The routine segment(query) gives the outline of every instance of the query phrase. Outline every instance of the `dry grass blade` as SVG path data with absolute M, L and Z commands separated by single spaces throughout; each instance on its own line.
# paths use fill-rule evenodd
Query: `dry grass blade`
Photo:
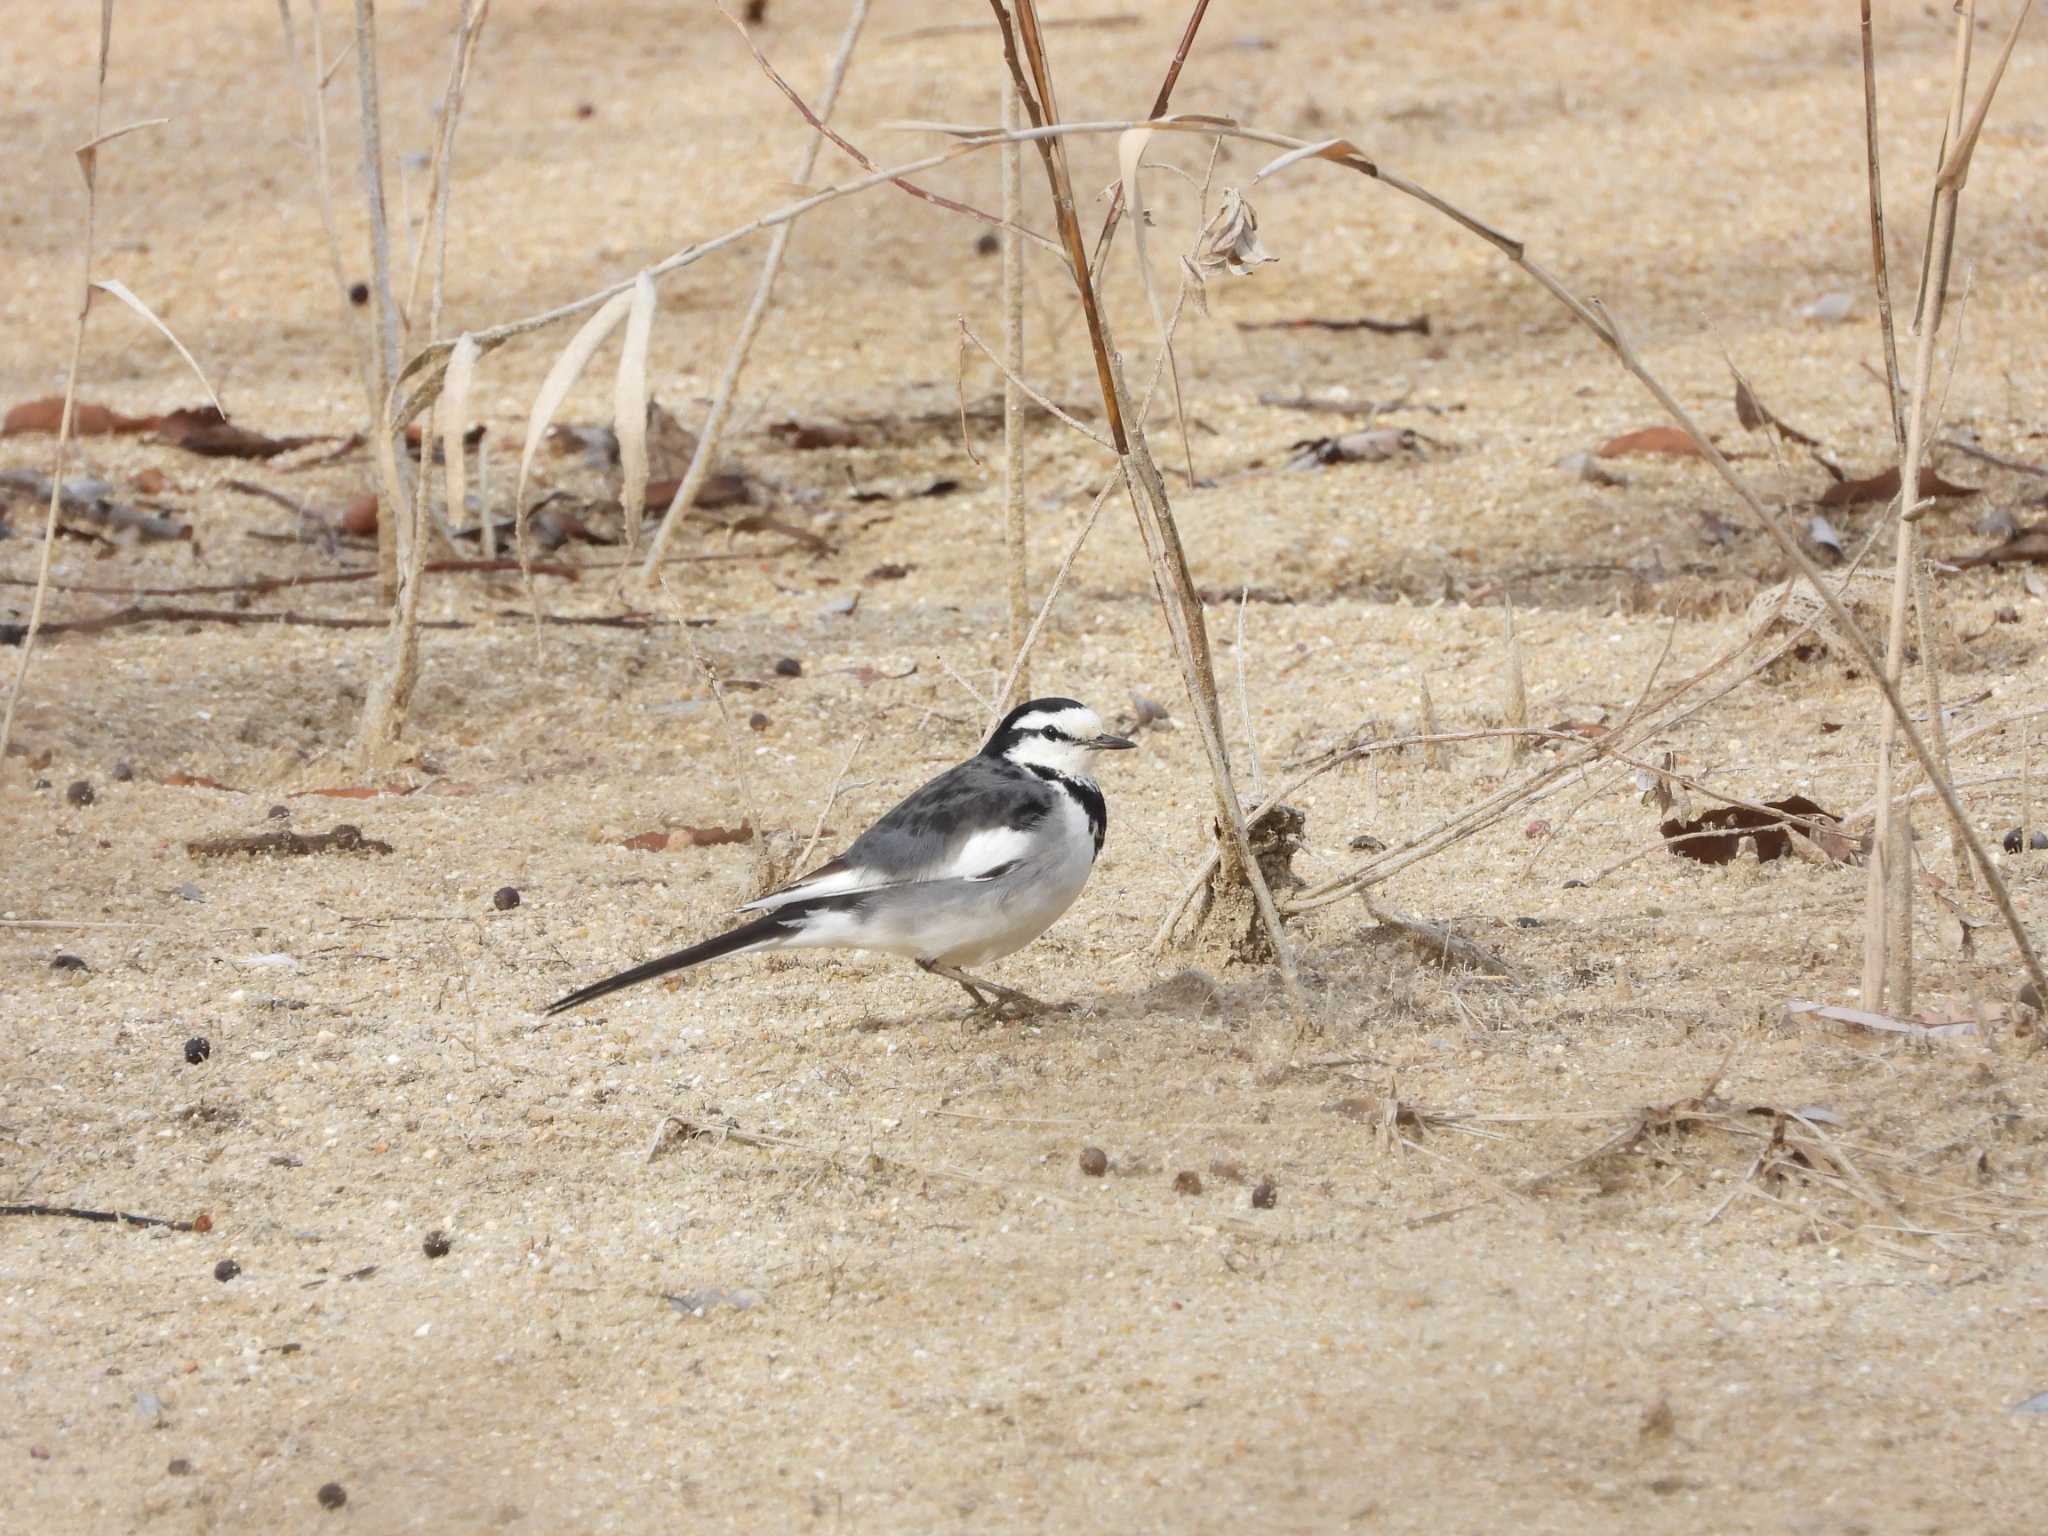
M 1013 662 L 1011 676 L 997 702 L 1005 711 L 1031 696 L 1024 643 L 1031 628 L 1026 507 L 1024 398 L 1021 381 L 1025 366 L 1024 265 L 1019 225 L 1022 217 L 1021 145 L 1009 144 L 1001 152 L 1002 213 L 1005 224 L 1001 239 L 1004 322 L 1004 442 L 1003 475 L 1008 636 Z M 1005 130 L 1015 130 L 1024 122 L 1021 99 L 1012 83 L 1002 92 Z
M 1196 480 L 1172 339 L 1150 261 L 1146 233 L 1151 220 L 1142 193 L 1142 159 L 1155 130 L 1140 127 L 1120 135 L 1118 142 L 1122 192 L 1130 213 L 1135 255 L 1142 286 L 1166 358 L 1174 405 L 1183 444 L 1189 484 Z
M 362 146 L 362 170 L 373 263 L 372 299 L 375 307 L 374 364 L 378 397 L 388 400 L 398 378 L 398 310 L 391 286 L 389 235 L 383 179 L 374 0 L 355 0 L 357 64 Z M 378 519 L 378 552 L 381 600 L 388 605 L 397 602 L 399 584 L 396 509 L 410 505 L 408 478 L 395 451 L 380 451 L 378 457 L 385 474 L 384 499 L 395 515 Z M 372 424 L 382 419 L 386 425 L 375 434 L 388 439 L 394 429 L 387 404 L 383 412 L 372 410 Z
M 613 416 L 621 463 L 621 500 L 624 523 L 624 559 L 629 563 L 635 557 L 641 533 L 649 474 L 647 423 L 649 407 L 648 354 L 657 293 L 651 278 L 643 271 L 634 286 L 615 383 Z
M 1860 38 L 1864 101 L 1868 196 L 1872 249 L 1873 275 L 1884 354 L 1885 376 L 1890 413 L 1897 446 L 1903 450 L 1905 426 L 1899 391 L 1900 384 L 1883 209 L 1871 5 L 1871 0 L 1860 0 Z
M 786 222 L 776 226 L 750 302 L 732 346 L 691 459 L 651 542 L 641 573 L 644 580 L 655 580 L 669 543 L 690 509 L 710 472 L 744 365 L 767 314 L 793 226 Z M 834 107 L 867 15 L 868 0 L 854 0 L 816 115 L 798 106 L 820 132 Z M 807 184 L 819 153 L 820 137 L 807 135 L 791 180 Z M 748 45 L 774 82 L 794 101 L 799 99 L 748 40 Z
M 451 355 L 444 396 L 440 403 L 448 517 L 452 524 L 464 521 L 467 496 L 464 440 L 470 417 L 469 402 L 479 351 L 472 336 L 465 332 L 458 340 Z M 481 469 L 482 449 L 479 445 L 479 492 L 483 489 Z M 480 509 L 485 520 L 489 520 L 489 508 Z
M 149 323 L 168 340 L 198 379 L 214 408 L 224 417 L 226 413 L 216 393 L 193 355 L 149 306 L 123 283 L 115 279 L 95 279 L 91 287 L 108 293 L 125 304 Z
M 93 138 L 76 156 L 86 187 L 86 209 L 81 245 L 81 285 L 51 478 L 51 487 L 31 608 L 4 714 L 0 716 L 0 765 L 4 761 L 46 603 L 59 518 L 67 450 L 76 414 L 78 378 L 87 319 L 91 305 L 93 248 L 96 229 L 96 154 L 101 132 L 113 17 L 113 0 L 102 0 L 93 115 Z
M 633 303 L 632 287 L 614 296 L 578 330 L 547 373 L 532 405 L 515 482 L 515 543 L 530 598 L 538 618 L 537 593 L 531 580 L 526 487 L 534 459 L 557 410 L 594 355 L 627 314 Z

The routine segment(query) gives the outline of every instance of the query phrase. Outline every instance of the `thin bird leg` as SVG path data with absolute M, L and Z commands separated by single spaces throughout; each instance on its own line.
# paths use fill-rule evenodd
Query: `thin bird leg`
M 1023 992 L 969 974 L 957 968 L 935 961 L 919 960 L 918 965 L 927 972 L 954 981 L 967 990 L 979 1009 L 997 1011 L 1007 1009 L 1026 1014 L 1060 1011 L 1056 1006 L 1047 1004 Z M 992 1004 L 980 995 L 984 990 L 997 1001 Z

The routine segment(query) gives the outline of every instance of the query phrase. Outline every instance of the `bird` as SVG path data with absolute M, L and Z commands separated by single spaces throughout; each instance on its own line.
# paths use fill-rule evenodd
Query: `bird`
M 1096 754 L 1134 748 L 1132 741 L 1107 733 L 1095 711 L 1069 697 L 1045 697 L 1022 703 L 1005 716 L 976 755 L 934 777 L 878 820 L 841 854 L 789 884 L 739 908 L 757 915 L 723 933 L 582 987 L 547 1007 L 551 1016 L 665 974 L 726 957 L 773 950 L 826 947 L 883 952 L 910 958 L 925 972 L 959 983 L 982 1011 L 1042 1012 L 1046 1006 L 1021 991 L 990 982 L 964 969 L 1008 957 L 1038 938 L 1070 907 L 1083 888 L 1107 834 L 1107 803 L 1093 773 Z

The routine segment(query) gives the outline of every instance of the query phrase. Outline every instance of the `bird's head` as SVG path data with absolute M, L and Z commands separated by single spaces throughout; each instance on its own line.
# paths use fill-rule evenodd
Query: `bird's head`
M 1002 758 L 1023 766 L 1045 768 L 1071 778 L 1093 781 L 1093 758 L 1097 752 L 1132 748 L 1133 742 L 1105 733 L 1097 713 L 1073 699 L 1055 697 L 1032 700 L 1017 707 L 1001 722 L 983 749 L 983 756 Z

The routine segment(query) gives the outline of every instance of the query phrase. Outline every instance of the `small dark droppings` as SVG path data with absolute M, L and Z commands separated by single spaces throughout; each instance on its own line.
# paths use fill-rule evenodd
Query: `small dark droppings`
M 191 1037 L 184 1044 L 183 1051 L 186 1062 L 191 1065 L 197 1065 L 207 1060 L 211 1053 L 210 1040 L 206 1037 Z
M 777 660 L 774 665 L 774 671 L 778 676 L 789 677 L 800 677 L 803 673 L 802 663 L 798 658 L 785 656 Z
M 34 782 L 34 788 L 38 791 L 46 791 L 53 787 L 52 781 L 46 777 L 38 777 Z
M 89 806 L 96 801 L 96 792 L 92 784 L 87 779 L 71 782 L 66 788 L 65 797 L 68 803 L 75 806 Z
M 751 25 L 758 25 L 765 21 L 768 7 L 768 0 L 748 0 L 744 13 L 744 20 Z
M 166 1468 L 167 1475 L 177 1477 L 187 1476 L 191 1474 L 193 1469 L 191 1463 L 188 1459 L 180 1457 L 171 1459 Z
M 1586 887 L 1586 882 L 1579 879 L 1569 879 L 1563 883 L 1563 889 L 1581 889 Z
M 349 301 L 352 305 L 360 307 L 368 304 L 370 296 L 370 291 L 366 282 L 359 281 L 352 284 L 348 291 Z
M 1252 1190 L 1251 1201 L 1253 1207 L 1259 1209 L 1272 1209 L 1277 1205 L 1278 1187 L 1270 1180 L 1263 1180 Z
M 347 1502 L 347 1492 L 340 1483 L 331 1481 L 322 1485 L 317 1491 L 316 1498 L 322 1508 L 330 1510 L 341 1509 Z
M 51 969 L 61 971 L 85 972 L 90 969 L 82 957 L 67 953 L 59 953 L 50 961 Z
M 1173 1183 L 1173 1188 L 1176 1193 L 1190 1196 L 1201 1195 L 1203 1187 L 1200 1176 L 1193 1170 L 1182 1170 L 1176 1174 Z
M 1515 919 L 1516 925 L 1521 928 L 1528 929 L 1533 929 L 1542 926 L 1542 919 L 1526 916 L 1522 916 Z
M 330 835 L 336 847 L 347 851 L 362 846 L 363 835 L 360 828 L 353 824 L 342 823 L 334 827 Z
M 2030 836 L 2023 828 L 2015 827 L 2003 835 L 2002 846 L 2006 853 L 2016 854 L 2028 849 L 2037 851 L 2048 849 L 2048 831 L 2033 831 Z
M 750 728 L 758 732 L 767 729 L 771 722 L 769 716 L 762 712 L 756 711 L 750 715 L 748 723 Z
M 500 911 L 507 911 L 519 907 L 522 897 L 515 887 L 505 886 L 494 892 L 492 899 L 493 908 Z
M 1079 1166 L 1082 1173 L 1089 1177 L 1101 1177 L 1107 1172 L 1108 1160 L 1106 1154 L 1100 1147 L 1088 1146 L 1083 1149 L 1079 1156 Z
M 268 819 L 281 821 L 290 819 L 291 812 L 288 806 L 281 804 L 273 804 L 266 813 Z
M 995 230 L 985 230 L 976 238 L 975 249 L 978 255 L 986 256 L 998 253 L 1001 246 L 1000 237 Z
M 452 1247 L 451 1239 L 444 1231 L 437 1229 L 426 1234 L 422 1244 L 424 1255 L 430 1259 L 438 1259 L 447 1255 Z
M 116 763 L 111 771 L 111 778 L 117 782 L 131 782 L 134 777 L 134 770 L 131 764 L 126 761 L 121 761 Z
M 241 1266 L 234 1259 L 222 1259 L 216 1265 L 213 1272 L 214 1277 L 218 1282 L 226 1283 L 237 1277 L 241 1272 Z
M 586 101 L 578 103 L 575 109 L 575 116 L 580 120 L 587 120 L 595 116 L 596 108 L 594 104 Z

